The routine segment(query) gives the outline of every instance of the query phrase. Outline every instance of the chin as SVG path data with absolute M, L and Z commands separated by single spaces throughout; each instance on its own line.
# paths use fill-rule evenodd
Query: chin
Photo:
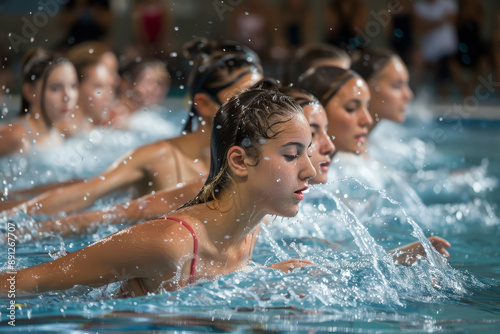
M 296 205 L 292 207 L 285 211 L 285 210 L 282 211 L 276 214 L 279 216 L 287 218 L 291 218 L 295 217 L 298 213 L 299 209 L 299 204 L 296 204 Z
M 325 174 L 319 174 L 313 179 L 309 181 L 309 184 L 312 185 L 322 184 L 327 183 L 328 179 L 328 177 L 327 173 L 323 173 Z

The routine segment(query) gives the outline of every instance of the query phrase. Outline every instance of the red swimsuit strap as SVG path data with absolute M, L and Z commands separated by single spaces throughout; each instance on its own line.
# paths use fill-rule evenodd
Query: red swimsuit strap
M 196 266 L 196 262 L 198 246 L 198 240 L 194 231 L 192 227 L 184 221 L 177 218 L 163 216 L 159 219 L 172 220 L 179 222 L 182 225 L 186 227 L 192 235 L 194 243 L 193 258 L 191 265 L 190 276 L 188 282 L 190 284 L 194 283 L 194 275 Z

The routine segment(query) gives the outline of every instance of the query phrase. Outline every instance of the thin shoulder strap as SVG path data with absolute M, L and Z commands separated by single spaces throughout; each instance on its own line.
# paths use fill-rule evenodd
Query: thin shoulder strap
M 198 248 L 198 240 L 196 235 L 192 227 L 184 221 L 177 218 L 171 217 L 163 216 L 159 218 L 161 219 L 178 221 L 181 225 L 186 227 L 191 234 L 193 238 L 194 246 L 193 255 L 193 259 L 191 264 L 190 275 L 188 282 L 190 284 L 194 283 L 194 276 L 196 265 L 197 254 Z

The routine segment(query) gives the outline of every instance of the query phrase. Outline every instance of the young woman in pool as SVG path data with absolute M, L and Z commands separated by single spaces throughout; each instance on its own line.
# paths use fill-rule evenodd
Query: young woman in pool
M 365 150 L 366 137 L 373 122 L 368 109 L 368 103 L 370 100 L 370 91 L 365 81 L 355 71 L 329 66 L 321 66 L 311 68 L 303 74 L 300 78 L 297 86 L 309 92 L 318 98 L 320 102 L 325 108 L 328 118 L 329 124 L 328 133 L 333 139 L 333 141 L 338 151 L 350 152 L 359 154 Z
M 28 151 L 34 146 L 45 146 L 57 144 L 62 141 L 62 137 L 54 123 L 69 117 L 76 105 L 78 97 L 78 84 L 77 75 L 73 64 L 66 59 L 57 56 L 42 49 L 38 48 L 29 50 L 25 57 L 22 69 L 22 96 L 21 115 L 9 123 L 0 127 L 0 156 L 16 153 L 24 153 Z
M 119 159 L 109 168 L 101 174 L 87 181 L 59 188 L 45 193 L 7 212 L 7 214 L 14 214 L 19 210 L 27 210 L 28 214 L 54 215 L 62 211 L 69 212 L 79 211 L 91 205 L 96 200 L 116 190 L 122 190 L 132 187 L 139 196 L 175 186 L 181 183 L 196 179 L 208 172 L 210 157 L 209 141 L 213 116 L 223 102 L 236 93 L 254 84 L 262 78 L 262 70 L 257 55 L 247 48 L 238 44 L 210 42 L 206 40 L 196 40 L 185 46 L 186 52 L 195 58 L 193 71 L 189 79 L 190 92 L 193 104 L 187 126 L 191 130 L 193 118 L 197 118 L 199 124 L 196 131 L 168 140 L 159 141 L 139 148 Z
M 118 296 L 139 296 L 166 290 L 176 290 L 201 280 L 210 280 L 238 270 L 247 265 L 251 258 L 255 240 L 252 236 L 264 215 L 294 216 L 308 186 L 308 181 L 317 174 L 308 157 L 312 137 L 308 124 L 301 108 L 290 98 L 274 90 L 254 88 L 233 97 L 219 109 L 214 118 L 212 126 L 210 171 L 205 184 L 197 196 L 177 210 L 162 218 L 141 223 L 125 229 L 87 247 L 64 256 L 56 260 L 33 267 L 20 270 L 15 274 L 16 288 L 19 293 L 69 289 L 76 285 L 88 285 L 97 286 L 124 280 Z M 271 266 L 277 269 L 288 271 L 312 263 L 295 259 Z M 0 278 L 0 290 L 7 293 L 10 275 L 4 273 Z
M 370 104 L 368 109 L 374 122 L 369 130 L 371 130 L 377 125 L 380 120 L 385 119 L 399 123 L 404 122 L 406 109 L 413 98 L 413 94 L 409 84 L 409 76 L 408 69 L 399 56 L 389 50 L 381 49 L 375 49 L 373 50 L 365 50 L 361 52 L 351 65 L 351 69 L 360 74 L 368 84 L 371 96 Z

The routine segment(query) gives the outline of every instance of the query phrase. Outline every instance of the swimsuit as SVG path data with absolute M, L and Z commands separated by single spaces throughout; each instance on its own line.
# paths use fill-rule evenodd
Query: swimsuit
M 173 220 L 179 222 L 179 223 L 187 228 L 191 234 L 193 238 L 194 244 L 193 255 L 193 259 L 191 265 L 190 274 L 188 282 L 190 284 L 194 283 L 194 274 L 196 266 L 196 260 L 198 248 L 198 240 L 196 235 L 192 227 L 185 222 L 177 218 L 163 216 L 158 219 Z
M 188 284 L 193 284 L 195 281 L 194 276 L 196 265 L 196 260 L 198 248 L 198 240 L 196 235 L 192 227 L 185 222 L 177 218 L 163 216 L 157 219 L 173 220 L 178 222 L 187 228 L 191 234 L 193 238 L 194 244 L 193 255 L 193 259 L 191 264 L 190 275 L 188 280 Z M 119 289 L 117 294 L 118 298 L 125 298 L 131 296 L 130 291 L 124 291 L 122 283 Z M 136 280 L 145 294 L 147 294 L 147 291 L 144 286 L 141 280 Z M 103 294 L 106 291 L 104 290 Z

